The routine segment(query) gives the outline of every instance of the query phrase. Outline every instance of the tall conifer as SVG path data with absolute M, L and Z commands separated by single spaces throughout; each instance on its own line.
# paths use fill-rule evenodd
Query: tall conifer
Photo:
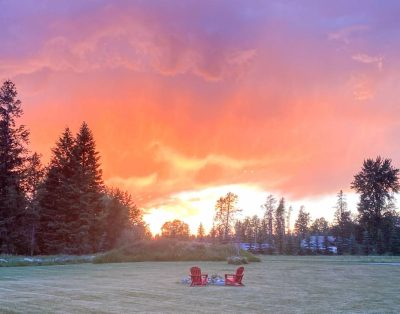
M 76 219 L 71 214 L 71 206 L 75 202 L 71 177 L 72 178 L 74 171 L 72 166 L 73 152 L 75 141 L 69 128 L 66 128 L 60 137 L 52 151 L 52 157 L 47 170 L 47 174 L 41 187 L 39 193 L 39 204 L 41 211 L 39 230 L 38 236 L 39 240 L 40 251 L 45 254 L 66 253 L 70 253 L 71 242 L 69 238 L 69 234 L 68 221 Z
M 86 122 L 83 122 L 76 137 L 76 143 L 73 152 L 73 166 L 75 171 L 73 179 L 73 184 L 76 201 L 73 205 L 72 212 L 75 219 L 71 225 L 72 229 L 71 234 L 74 238 L 73 242 L 77 244 L 77 253 L 84 253 L 98 251 L 98 240 L 101 236 L 103 231 L 100 222 L 103 214 L 102 197 L 104 190 L 104 186 L 102 178 L 102 172 L 100 168 L 99 157 L 93 135 Z
M 24 245 L 24 239 L 21 223 L 26 205 L 26 200 L 24 188 L 25 166 L 28 152 L 27 147 L 29 134 L 24 125 L 17 125 L 16 119 L 21 117 L 23 113 L 20 100 L 17 97 L 17 91 L 14 83 L 9 80 L 5 81 L 0 89 L 0 253 L 18 253 Z

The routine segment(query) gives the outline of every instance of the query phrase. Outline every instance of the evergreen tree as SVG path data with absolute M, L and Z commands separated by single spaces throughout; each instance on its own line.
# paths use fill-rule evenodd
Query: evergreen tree
M 346 250 L 346 246 L 345 239 L 339 236 L 337 236 L 335 240 L 335 242 L 337 249 L 337 254 L 339 255 L 343 255 L 343 254 Z M 348 240 L 349 244 L 347 248 L 349 251 L 350 249 L 350 239 Z
M 214 222 L 213 223 L 212 228 L 211 228 L 209 233 L 209 237 L 212 243 L 215 243 L 216 241 L 217 236 L 217 232 Z
M 55 146 L 52 150 L 52 155 L 44 181 L 38 194 L 39 205 L 41 210 L 38 237 L 38 242 L 41 254 L 72 253 L 74 245 L 69 238 L 71 230 L 68 223 L 78 218 L 72 212 L 71 208 L 76 200 L 74 197 L 76 193 L 73 189 L 72 178 L 74 174 L 73 161 L 73 152 L 75 140 L 67 127 L 58 140 Z
M 70 230 L 70 237 L 74 245 L 70 248 L 76 253 L 82 254 L 97 251 L 99 247 L 98 239 L 102 236 L 101 220 L 104 210 L 102 202 L 102 197 L 104 189 L 104 185 L 102 179 L 102 173 L 99 162 L 100 157 L 97 151 L 93 135 L 86 122 L 83 122 L 77 135 L 73 153 L 72 165 L 74 170 L 72 181 L 72 187 L 74 190 L 74 202 L 71 209 L 72 219 L 68 221 L 68 227 Z
M 100 250 L 109 250 L 113 248 L 117 245 L 117 242 L 124 233 L 129 231 L 130 227 L 136 226 L 140 221 L 141 218 L 137 217 L 133 218 L 129 216 L 134 212 L 136 217 L 138 215 L 136 212 L 137 207 L 133 202 L 130 195 L 121 191 L 120 189 L 108 189 L 104 194 L 102 208 L 104 209 L 102 215 L 97 218 L 97 227 L 100 231 L 97 236 L 98 246 L 93 249 Z M 131 235 L 131 240 L 135 239 L 135 234 Z
M 21 117 L 23 113 L 20 100 L 17 99 L 17 92 L 15 84 L 9 80 L 5 81 L 0 89 L 0 253 L 21 253 L 25 244 L 24 230 L 21 227 L 21 222 L 23 218 L 25 209 L 27 205 L 23 182 L 25 178 L 25 167 L 28 154 L 27 147 L 29 134 L 24 125 L 17 125 L 17 119 Z
M 287 239 L 286 243 L 285 252 L 287 255 L 294 255 L 294 251 L 295 251 L 293 235 L 290 233 L 288 233 L 286 239 Z
M 332 225 L 333 234 L 336 238 L 336 243 L 338 251 L 338 254 L 342 254 L 349 251 L 349 247 L 348 247 L 350 235 L 353 234 L 355 228 L 351 216 L 351 212 L 347 209 L 347 205 L 346 198 L 342 190 L 341 189 L 337 195 L 336 211 L 335 209 L 333 227 Z
M 242 230 L 243 236 L 242 238 L 244 242 L 249 243 L 250 243 L 250 247 L 252 246 L 253 236 L 253 232 L 251 224 L 251 218 L 248 216 L 246 216 L 242 222 Z
M 242 221 L 238 220 L 235 223 L 234 229 L 235 235 L 235 240 L 238 242 L 244 242 L 244 233 Z M 210 232 L 211 234 L 211 231 Z
M 250 221 L 252 234 L 251 239 L 252 241 L 255 245 L 260 244 L 260 229 L 261 223 L 259 217 L 256 215 L 254 215 L 251 219 Z
M 266 238 L 269 245 L 272 246 L 273 242 L 273 236 L 274 216 L 274 212 L 276 208 L 276 204 L 277 202 L 273 195 L 268 195 L 266 202 L 261 206 L 264 210 L 264 215 L 263 219 L 265 223 L 266 227 L 266 232 L 267 234 Z
M 298 235 L 295 235 L 296 239 L 297 253 L 299 255 L 305 255 L 305 251 L 306 251 L 303 245 L 303 243 L 304 239 L 300 238 L 302 237 Z
M 197 239 L 201 241 L 203 241 L 205 236 L 205 231 L 202 223 L 200 223 L 197 231 Z
M 286 211 L 285 206 L 285 202 L 284 198 L 281 198 L 275 212 L 275 235 L 277 250 L 279 254 L 283 254 L 284 250 L 285 238 L 285 213 Z
M 286 221 L 287 230 L 287 234 L 291 234 L 291 225 L 290 227 L 291 221 L 291 215 L 293 211 L 293 210 L 292 206 L 289 206 L 289 208 L 287 212 Z
M 24 214 L 23 225 L 27 246 L 26 251 L 31 255 L 38 253 L 37 236 L 37 231 L 39 227 L 40 212 L 39 199 L 38 197 L 39 193 L 39 189 L 42 183 L 45 172 L 45 170 L 40 160 L 40 154 L 34 153 L 28 160 L 26 175 L 26 185 L 27 197 L 28 203 L 25 215 Z
M 309 231 L 310 218 L 310 214 L 306 212 L 304 206 L 301 206 L 298 215 L 298 217 L 295 223 L 295 230 L 296 234 L 300 235 L 303 239 L 305 238 Z

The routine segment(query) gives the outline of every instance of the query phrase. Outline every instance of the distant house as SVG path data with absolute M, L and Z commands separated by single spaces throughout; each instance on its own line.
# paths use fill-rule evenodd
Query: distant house
M 309 249 L 313 251 L 314 251 L 318 250 L 323 251 L 326 249 L 328 249 L 330 253 L 337 254 L 337 248 L 335 245 L 335 237 L 331 236 L 319 236 L 313 235 L 301 241 L 301 247 L 305 249 Z M 326 238 L 328 242 L 326 245 L 325 242 Z
M 268 250 L 267 249 L 271 248 L 271 245 L 267 243 L 252 243 L 248 242 L 250 243 L 240 243 L 240 249 L 242 249 L 247 251 L 251 250 L 258 251 Z

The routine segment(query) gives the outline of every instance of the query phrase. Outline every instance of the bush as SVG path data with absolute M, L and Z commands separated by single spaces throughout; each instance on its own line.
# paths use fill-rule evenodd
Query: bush
M 245 259 L 246 257 L 248 262 L 261 262 L 261 259 L 250 252 L 249 252 L 245 250 L 240 250 L 240 252 L 241 256 L 245 257 Z
M 246 257 L 240 256 L 231 256 L 227 258 L 227 260 L 228 264 L 239 265 L 248 264 L 248 261 Z

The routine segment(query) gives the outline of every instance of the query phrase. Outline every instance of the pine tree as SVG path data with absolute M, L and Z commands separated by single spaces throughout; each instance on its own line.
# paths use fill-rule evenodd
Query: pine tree
M 287 234 L 291 234 L 291 225 L 290 227 L 291 221 L 291 215 L 293 211 L 293 210 L 292 206 L 289 206 L 289 208 L 287 212 L 286 221 L 287 230 Z
M 72 185 L 75 202 L 72 205 L 71 211 L 73 219 L 69 220 L 68 227 L 70 230 L 70 237 L 73 245 L 71 249 L 76 253 L 83 254 L 83 253 L 96 252 L 99 248 L 99 244 L 98 240 L 101 236 L 103 232 L 100 222 L 103 214 L 102 197 L 104 189 L 104 185 L 102 179 L 102 173 L 99 162 L 100 157 L 97 151 L 93 135 L 86 122 L 83 122 L 77 135 L 75 145 L 73 151 L 72 167 L 74 171 L 72 178 Z
M 276 202 L 277 202 L 273 195 L 268 195 L 265 204 L 262 205 L 262 208 L 265 210 L 263 219 L 265 223 L 266 227 L 267 237 L 267 241 L 270 247 L 272 247 L 273 241 L 273 236 L 274 216 L 274 212 L 276 208 Z
M 310 218 L 310 214 L 306 212 L 304 206 L 301 206 L 298 215 L 298 217 L 295 223 L 295 232 L 299 235 L 304 239 L 308 233 L 309 231 Z
M 217 232 L 214 222 L 213 223 L 212 228 L 210 230 L 209 237 L 212 243 L 215 243 L 217 236 Z
M 102 200 L 103 201 L 102 208 L 104 208 L 103 215 L 97 219 L 98 226 L 97 227 L 100 231 L 97 238 L 98 246 L 96 247 L 96 251 L 103 250 L 109 250 L 113 248 L 117 245 L 118 241 L 125 232 L 132 231 L 140 231 L 138 230 L 133 230 L 143 225 L 141 218 L 141 214 L 132 200 L 131 196 L 127 193 L 122 192 L 120 189 L 108 189 L 104 194 Z M 144 237 L 144 235 L 136 234 L 135 235 L 131 234 L 131 239 Z
M 200 223 L 197 231 L 197 239 L 201 241 L 203 241 L 205 236 L 205 231 L 202 223 Z
M 252 231 L 252 235 L 251 239 L 255 246 L 258 244 L 260 244 L 260 227 L 261 225 L 259 217 L 256 215 L 255 215 L 251 218 L 250 223 Z
M 350 235 L 353 233 L 354 225 L 351 218 L 351 212 L 347 209 L 347 205 L 346 198 L 342 190 L 341 189 L 337 195 L 336 210 L 334 216 L 334 223 L 332 228 L 334 236 L 336 237 L 336 242 L 338 250 L 338 254 L 341 254 L 347 250 L 346 245 L 348 243 Z
M 285 253 L 288 255 L 294 255 L 294 249 L 295 251 L 294 244 L 293 236 L 290 232 L 287 236 L 286 246 L 285 249 Z
M 41 253 L 46 254 L 71 253 L 71 246 L 73 246 L 69 238 L 71 230 L 68 227 L 68 222 L 72 221 L 76 218 L 71 211 L 72 205 L 76 201 L 72 183 L 72 179 L 74 172 L 72 164 L 75 141 L 69 129 L 67 127 L 60 137 L 52 151 L 52 157 L 43 183 L 38 194 L 39 205 L 41 209 L 38 237 L 38 241 Z
M 40 212 L 39 200 L 38 196 L 40 187 L 45 173 L 45 170 L 40 160 L 40 154 L 34 153 L 29 159 L 26 174 L 26 187 L 28 204 L 27 206 L 26 213 L 23 220 L 23 225 L 25 236 L 27 240 L 27 247 L 26 251 L 31 255 L 38 252 L 37 237 L 37 231 L 39 226 Z
M 27 205 L 23 182 L 25 178 L 25 166 L 28 151 L 26 147 L 28 143 L 29 134 L 24 125 L 17 125 L 16 119 L 21 117 L 23 113 L 20 100 L 17 99 L 17 91 L 14 83 L 9 80 L 5 81 L 0 89 L 0 253 L 20 253 L 26 243 L 23 230 L 21 230 L 21 222 L 23 218 L 25 209 Z
M 285 206 L 285 202 L 284 198 L 281 198 L 275 212 L 275 236 L 277 249 L 279 254 L 283 254 L 284 250 L 285 238 L 285 213 L 286 211 Z

